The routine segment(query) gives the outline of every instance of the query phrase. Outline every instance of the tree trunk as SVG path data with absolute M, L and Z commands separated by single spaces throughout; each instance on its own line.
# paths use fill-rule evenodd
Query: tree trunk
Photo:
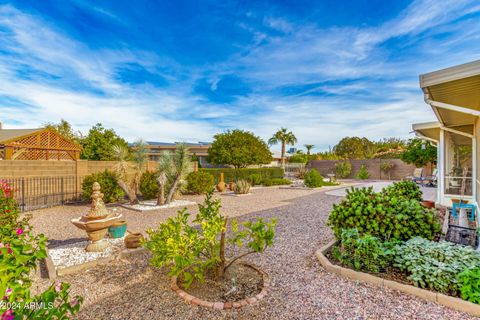
M 170 203 L 177 188 L 180 181 L 181 177 L 180 175 L 177 175 L 174 181 L 174 182 L 171 187 L 167 196 L 166 202 L 164 203 L 168 204 Z
M 281 151 L 282 161 L 282 167 L 285 167 L 285 153 L 286 145 L 284 141 L 282 141 L 282 147 Z
M 228 218 L 225 218 L 224 227 L 222 232 L 221 235 L 220 243 L 219 254 L 220 261 L 218 267 L 217 265 L 216 275 L 217 279 L 221 279 L 224 275 L 226 259 L 225 258 L 225 245 L 226 233 L 226 229 Z
M 161 185 L 159 182 L 159 191 L 157 197 L 157 204 L 158 206 L 166 204 L 165 203 L 165 193 L 164 186 L 163 182 Z
M 131 190 L 131 189 L 122 179 L 118 180 L 118 184 L 122 190 L 126 193 L 129 199 L 129 203 L 132 204 L 137 204 L 139 203 L 135 190 Z

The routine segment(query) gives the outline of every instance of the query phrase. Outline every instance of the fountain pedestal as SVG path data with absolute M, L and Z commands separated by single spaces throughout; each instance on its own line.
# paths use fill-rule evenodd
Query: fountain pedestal
M 108 242 L 104 240 L 104 239 L 109 227 L 119 220 L 122 216 L 113 213 L 106 209 L 103 199 L 103 195 L 100 191 L 100 185 L 96 182 L 93 184 L 92 201 L 91 207 L 87 215 L 71 220 L 74 225 L 79 228 L 86 231 L 90 241 L 85 250 L 88 252 L 101 252 L 108 248 Z

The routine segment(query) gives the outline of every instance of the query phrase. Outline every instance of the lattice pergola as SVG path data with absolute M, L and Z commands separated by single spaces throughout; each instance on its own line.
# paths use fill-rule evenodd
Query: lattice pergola
M 66 138 L 49 129 L 38 129 L 38 130 L 25 134 L 15 136 L 3 141 L 0 141 L 0 158 L 7 160 L 74 160 L 79 159 L 81 148 L 78 144 Z

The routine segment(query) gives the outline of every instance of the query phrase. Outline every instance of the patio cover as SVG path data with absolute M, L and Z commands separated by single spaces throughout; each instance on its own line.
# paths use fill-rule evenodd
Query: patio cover
M 437 71 L 420 75 L 420 85 L 425 95 L 425 101 L 431 105 L 441 125 L 448 127 L 458 127 L 456 129 L 473 135 L 473 125 L 470 129 L 470 125 L 474 124 L 476 117 L 480 116 L 480 59 L 472 62 Z

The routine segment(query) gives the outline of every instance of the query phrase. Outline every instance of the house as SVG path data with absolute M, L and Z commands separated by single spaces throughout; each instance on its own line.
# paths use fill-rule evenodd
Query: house
M 181 142 L 176 142 L 172 143 L 164 142 L 146 141 L 147 145 L 148 153 L 149 160 L 153 161 L 157 161 L 162 152 L 174 152 L 177 146 Z M 206 142 L 199 142 L 197 143 L 185 143 L 189 150 L 192 156 L 195 155 L 198 159 L 199 164 L 202 166 L 208 165 L 207 158 L 208 154 L 208 150 L 212 143 Z
M 480 160 L 477 155 L 480 151 L 478 140 L 480 136 L 480 60 L 472 62 L 420 75 L 420 86 L 424 93 L 425 102 L 430 105 L 437 119 L 435 122 L 413 124 L 413 129 L 419 137 L 434 142 L 437 146 L 438 158 L 438 177 L 437 202 L 443 206 L 452 206 L 452 199 L 464 199 L 475 205 L 478 213 L 478 204 L 480 200 Z
M 74 142 L 60 135 L 53 130 L 44 128 L 30 129 L 2 129 L 0 124 L 0 160 L 76 160 L 80 158 L 81 146 Z

